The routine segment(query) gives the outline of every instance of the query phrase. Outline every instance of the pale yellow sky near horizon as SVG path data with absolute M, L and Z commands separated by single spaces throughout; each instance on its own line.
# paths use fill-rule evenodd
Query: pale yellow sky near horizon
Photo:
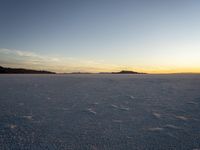
M 200 53 L 182 53 L 178 54 L 179 58 L 175 55 L 170 55 L 170 53 L 166 54 L 166 59 L 158 59 L 159 53 L 155 54 L 155 58 L 149 58 L 149 60 L 138 59 L 139 60 L 131 62 L 130 59 L 128 61 L 124 61 L 124 64 L 122 65 L 118 62 L 109 62 L 105 60 L 92 60 L 76 58 L 66 57 L 61 57 L 47 56 L 41 55 L 31 52 L 16 50 L 4 49 L 0 49 L 0 65 L 7 67 L 14 67 L 25 68 L 54 71 L 59 73 L 68 72 L 111 72 L 123 70 L 130 70 L 139 72 L 152 73 L 200 73 L 200 66 Z M 150 60 L 151 64 L 147 64 Z

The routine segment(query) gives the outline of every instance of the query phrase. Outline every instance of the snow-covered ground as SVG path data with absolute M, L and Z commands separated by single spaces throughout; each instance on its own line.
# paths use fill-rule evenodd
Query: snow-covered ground
M 86 150 L 120 150 L 137 149 L 141 150 L 146 149 L 159 150 L 163 149 L 200 150 L 200 75 L 105 75 L 101 74 L 81 75 L 0 75 L 0 149 L 4 150 L 27 149 L 40 150 L 69 149 L 77 150 L 81 149 Z

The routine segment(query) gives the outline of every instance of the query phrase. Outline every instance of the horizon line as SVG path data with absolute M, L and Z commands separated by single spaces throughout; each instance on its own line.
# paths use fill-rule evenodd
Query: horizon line
M 200 72 L 146 72 L 126 69 L 112 71 L 100 71 L 96 72 L 86 71 L 77 71 L 65 72 L 61 72 L 53 71 L 46 69 L 36 69 L 24 67 L 7 67 L 0 65 L 0 67 L 14 69 L 23 69 L 27 70 L 40 71 L 44 71 L 51 72 L 57 74 L 112 74 L 117 73 L 123 71 L 128 71 L 135 72 L 137 74 L 200 74 Z M 132 73 L 126 73 L 129 74 L 134 74 Z

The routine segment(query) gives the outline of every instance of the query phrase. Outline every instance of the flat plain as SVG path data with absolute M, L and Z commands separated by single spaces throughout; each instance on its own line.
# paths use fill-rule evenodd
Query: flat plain
M 200 75 L 128 75 L 90 74 L 58 75 L 0 75 L 0 149 L 5 150 L 25 150 L 23 149 L 38 150 L 70 149 L 77 150 L 130 150 L 134 149 L 143 150 L 155 150 L 168 149 L 173 150 L 177 149 L 186 150 L 200 150 Z

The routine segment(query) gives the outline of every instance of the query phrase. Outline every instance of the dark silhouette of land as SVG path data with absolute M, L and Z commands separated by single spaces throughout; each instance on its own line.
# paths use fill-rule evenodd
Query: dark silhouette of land
M 101 72 L 97 73 L 85 72 L 78 72 L 64 73 L 65 74 L 148 74 L 146 73 L 139 72 L 124 70 L 123 70 L 119 72 Z
M 95 73 L 87 72 L 73 72 L 69 73 L 64 73 L 67 74 L 93 74 Z
M 125 70 L 123 70 L 119 72 L 100 72 L 100 74 L 147 74 L 145 73 L 137 72 L 133 71 Z
M 0 74 L 57 74 L 54 72 L 42 70 L 25 69 L 23 68 L 12 68 L 4 67 L 0 66 Z M 138 72 L 126 70 L 123 70 L 119 72 L 100 72 L 96 74 L 147 74 L 145 73 Z M 97 73 L 85 72 L 73 72 L 69 73 L 61 73 L 64 74 L 95 74 Z
M 119 72 L 112 72 L 112 74 L 147 74 L 145 73 L 136 72 L 134 71 L 123 70 Z
M 55 72 L 46 71 L 42 70 L 41 71 L 39 70 L 26 69 L 20 68 L 8 68 L 0 66 L 0 74 L 55 74 Z

